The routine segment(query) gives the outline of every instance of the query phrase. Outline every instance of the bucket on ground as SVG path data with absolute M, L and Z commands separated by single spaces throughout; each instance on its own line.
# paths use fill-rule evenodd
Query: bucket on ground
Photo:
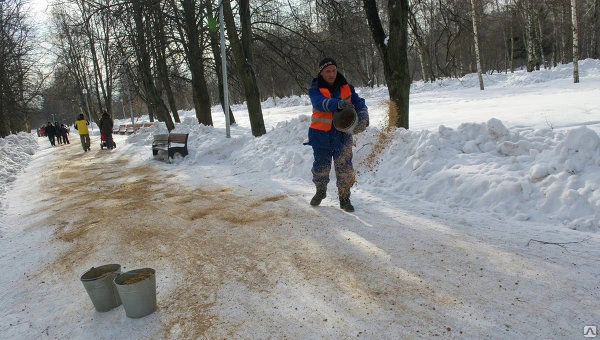
M 141 318 L 155 311 L 156 307 L 156 285 L 155 270 L 151 268 L 142 268 L 119 274 L 113 279 L 124 307 L 127 317 L 134 318 Z
M 356 126 L 358 122 L 358 115 L 353 107 L 348 107 L 344 109 L 333 114 L 333 124 L 336 129 L 343 132 L 351 134 Z
M 121 273 L 121 266 L 118 264 L 107 264 L 99 267 L 93 267 L 87 271 L 81 276 L 81 280 L 95 308 L 99 312 L 106 312 L 122 304 L 114 283 L 114 280 L 117 275 Z

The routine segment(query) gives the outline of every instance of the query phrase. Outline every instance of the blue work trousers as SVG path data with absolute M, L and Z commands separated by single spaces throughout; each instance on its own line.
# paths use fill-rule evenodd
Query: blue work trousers
M 331 169 L 331 164 L 333 160 L 336 177 L 336 184 L 340 194 L 349 195 L 350 188 L 351 188 L 355 181 L 355 174 L 352 163 L 352 144 L 342 145 L 341 149 L 319 148 L 313 146 L 314 161 L 312 169 L 313 181 L 317 188 L 326 188 L 329 181 L 329 176 Z

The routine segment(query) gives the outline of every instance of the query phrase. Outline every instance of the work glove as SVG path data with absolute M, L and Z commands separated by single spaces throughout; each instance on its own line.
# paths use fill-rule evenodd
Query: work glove
M 353 134 L 358 134 L 363 132 L 364 130 L 365 132 L 366 127 L 369 126 L 369 122 L 365 120 L 360 120 L 356 126 L 353 131 Z
M 354 108 L 353 104 L 344 100 L 340 100 L 337 105 L 338 110 L 341 111 L 347 108 L 351 108 L 354 109 Z

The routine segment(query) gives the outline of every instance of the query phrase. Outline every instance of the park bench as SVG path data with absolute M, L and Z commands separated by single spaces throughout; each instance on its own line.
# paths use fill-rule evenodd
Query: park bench
M 141 128 L 144 127 L 144 128 L 153 126 L 153 123 L 151 122 L 145 122 L 143 123 L 135 123 L 134 125 L 130 124 L 126 124 L 125 127 L 124 134 L 132 134 L 137 131 Z
M 127 127 L 126 129 L 126 125 L 120 125 L 118 130 L 117 133 L 120 134 L 125 134 Z
M 166 151 L 168 156 L 166 160 L 170 162 L 171 159 L 175 157 L 176 153 L 184 157 L 188 155 L 187 143 L 189 134 L 175 133 L 170 133 L 168 134 L 160 134 L 154 135 L 154 139 L 152 144 L 152 148 L 153 156 L 157 156 L 161 150 Z

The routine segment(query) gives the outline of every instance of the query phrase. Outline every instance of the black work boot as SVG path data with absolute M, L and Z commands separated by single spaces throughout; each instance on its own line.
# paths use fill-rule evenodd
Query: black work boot
M 355 210 L 352 204 L 351 203 L 349 198 L 344 198 L 346 199 L 340 199 L 340 208 L 347 212 L 354 212 Z
M 318 206 L 321 202 L 326 196 L 326 188 L 319 188 L 318 186 L 316 193 L 311 200 L 310 203 L 311 206 Z
M 348 191 L 344 190 L 340 190 L 339 193 L 340 204 L 340 208 L 347 212 L 354 212 L 354 208 L 351 203 L 350 200 L 350 194 L 348 189 Z

